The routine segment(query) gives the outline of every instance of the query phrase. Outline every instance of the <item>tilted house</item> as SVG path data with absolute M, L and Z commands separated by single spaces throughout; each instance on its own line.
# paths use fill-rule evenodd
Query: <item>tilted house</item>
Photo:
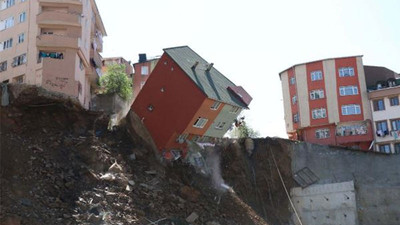
M 213 64 L 208 62 L 187 46 L 164 49 L 164 53 L 146 83 L 133 103 L 132 108 L 141 119 L 152 136 L 157 147 L 160 152 L 168 152 L 172 150 L 184 150 L 185 153 L 187 147 L 186 140 L 198 142 L 208 142 L 212 141 L 216 138 L 222 138 L 234 122 L 242 110 L 247 108 L 252 99 L 250 95 L 241 87 L 237 86 L 217 70 L 213 68 Z

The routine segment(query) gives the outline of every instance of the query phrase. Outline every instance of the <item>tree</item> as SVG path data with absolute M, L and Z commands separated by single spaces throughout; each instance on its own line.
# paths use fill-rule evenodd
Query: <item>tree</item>
M 245 121 L 242 121 L 240 126 L 237 128 L 239 132 L 239 138 L 256 138 L 260 136 L 259 132 L 248 126 Z
M 122 99 L 127 100 L 131 98 L 132 96 L 132 83 L 131 79 L 129 79 L 125 71 L 125 65 L 121 64 L 112 64 L 107 67 L 106 73 L 102 76 L 100 78 L 99 82 L 101 87 L 103 91 L 102 92 L 106 94 L 111 94 L 115 93 L 119 95 Z

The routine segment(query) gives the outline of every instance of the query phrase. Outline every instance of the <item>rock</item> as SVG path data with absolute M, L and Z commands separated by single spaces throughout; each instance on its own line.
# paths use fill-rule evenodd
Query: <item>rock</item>
M 136 160 L 136 154 L 135 153 L 131 153 L 133 154 L 129 155 L 129 159 L 132 160 Z
M 112 164 L 108 170 L 108 172 L 121 173 L 123 172 L 123 169 L 121 165 L 120 165 L 116 162 L 113 164 Z
M 192 223 L 198 219 L 199 217 L 199 216 L 196 212 L 192 212 L 186 219 L 186 220 L 188 223 Z
M 129 180 L 128 183 L 129 185 L 134 186 L 135 184 L 136 183 L 132 180 Z
M 149 170 L 151 171 L 145 171 L 146 174 L 151 175 L 155 175 L 158 173 L 154 170 Z
M 116 179 L 115 175 L 114 175 L 110 173 L 107 173 L 103 175 L 100 177 L 101 180 L 112 181 Z
M 131 190 L 132 192 L 132 189 L 130 185 L 127 185 L 125 189 L 125 190 L 130 192 Z
M 63 214 L 63 218 L 67 218 L 65 219 L 71 218 L 71 215 L 67 214 Z
M 30 207 L 31 205 L 32 207 L 32 203 L 29 199 L 23 198 L 20 199 L 20 204 L 26 206 Z

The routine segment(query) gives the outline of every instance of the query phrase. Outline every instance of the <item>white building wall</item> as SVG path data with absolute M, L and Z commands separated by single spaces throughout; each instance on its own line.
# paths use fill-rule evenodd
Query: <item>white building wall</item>
M 309 92 L 307 82 L 307 75 L 306 66 L 304 63 L 303 65 L 299 65 L 295 67 L 296 86 L 297 90 L 299 112 L 300 118 L 300 127 L 306 127 L 310 126 L 310 119 L 309 98 Z
M 340 121 L 339 114 L 338 98 L 337 93 L 336 73 L 335 64 L 335 60 L 327 60 L 323 61 L 323 67 L 324 77 L 326 96 L 327 103 L 327 107 L 329 123 L 337 123 Z
M 289 80 L 287 71 L 286 71 L 281 74 L 281 77 L 282 91 L 284 110 L 284 116 L 286 131 L 288 132 L 292 132 L 294 131 L 293 126 L 293 117 L 291 109 L 291 101 L 289 89 Z

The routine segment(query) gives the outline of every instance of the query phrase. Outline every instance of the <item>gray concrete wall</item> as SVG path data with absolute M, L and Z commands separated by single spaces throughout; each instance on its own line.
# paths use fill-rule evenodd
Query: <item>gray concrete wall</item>
M 294 143 L 292 146 L 292 171 L 294 173 L 305 167 L 309 168 L 321 179 L 314 185 L 329 184 L 353 181 L 355 186 L 358 224 L 363 225 L 400 225 L 400 155 L 386 155 L 367 152 L 354 151 L 343 149 L 331 148 L 327 146 L 314 145 L 306 143 Z M 325 223 L 328 224 L 341 224 L 339 223 Z

